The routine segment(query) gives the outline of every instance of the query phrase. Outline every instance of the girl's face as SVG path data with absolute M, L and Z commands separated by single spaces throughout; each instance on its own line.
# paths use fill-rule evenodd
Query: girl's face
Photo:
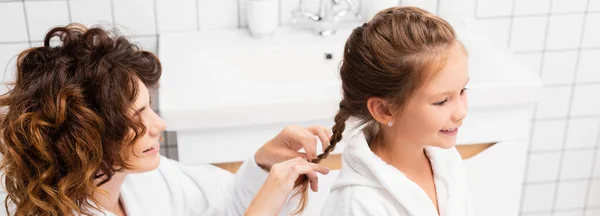
M 450 54 L 446 66 L 419 89 L 405 103 L 403 108 L 395 120 L 393 129 L 396 134 L 401 136 L 410 143 L 420 144 L 426 146 L 432 146 L 444 148 L 452 148 L 456 143 L 456 135 L 467 113 L 467 96 L 465 87 L 469 79 L 467 54 L 461 49 L 457 48 Z
M 128 156 L 127 163 L 132 167 L 126 172 L 135 173 L 145 172 L 157 168 L 160 162 L 160 153 L 159 155 L 160 145 L 159 141 L 161 138 L 161 132 L 165 130 L 166 126 L 165 121 L 151 109 L 149 91 L 145 85 L 145 84 L 138 80 L 138 96 L 133 106 L 137 116 L 142 120 L 146 128 L 146 133 L 140 136 L 133 145 L 132 150 L 125 152 Z

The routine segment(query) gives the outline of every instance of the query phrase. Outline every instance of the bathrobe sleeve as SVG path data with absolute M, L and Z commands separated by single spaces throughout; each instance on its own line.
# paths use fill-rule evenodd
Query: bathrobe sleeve
M 232 216 L 239 215 L 243 215 L 245 211 L 268 176 L 268 172 L 260 168 L 254 160 L 254 156 L 245 161 L 235 175 L 227 171 L 212 165 L 190 166 L 180 165 L 183 176 L 181 183 L 189 186 L 181 186 L 184 205 L 183 207 L 185 215 L 204 215 L 208 216 L 217 215 Z M 175 162 L 169 160 L 170 164 Z
M 234 216 L 243 215 L 247 208 L 269 174 L 258 166 L 252 157 L 246 160 L 235 175 L 227 171 L 212 165 L 185 165 L 162 156 L 159 167 L 152 171 L 128 175 L 121 189 L 121 195 L 125 201 L 128 214 L 133 216 L 144 215 L 213 216 Z M 0 186 L 0 195 L 3 201 L 7 194 Z M 0 216 L 5 215 L 4 205 L 1 206 Z

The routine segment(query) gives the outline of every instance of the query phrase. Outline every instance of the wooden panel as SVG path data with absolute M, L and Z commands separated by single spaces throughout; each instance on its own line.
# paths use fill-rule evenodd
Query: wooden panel
M 482 152 L 492 146 L 496 144 L 497 143 L 479 143 L 481 144 L 476 144 L 460 145 L 456 146 L 457 149 L 463 160 L 468 159 Z
M 327 158 L 321 161 L 320 165 L 321 164 L 325 166 L 331 170 L 339 170 L 341 167 L 341 154 L 333 154 L 335 155 L 331 155 Z M 218 163 L 212 164 L 214 165 L 221 168 L 231 172 L 234 173 L 238 170 L 242 163 L 241 161 L 236 161 L 238 162 Z

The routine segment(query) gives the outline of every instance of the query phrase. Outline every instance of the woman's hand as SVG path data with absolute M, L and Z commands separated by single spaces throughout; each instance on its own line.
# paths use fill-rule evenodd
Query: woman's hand
M 318 181 L 317 172 L 323 174 L 328 174 L 329 171 L 326 167 L 306 161 L 303 157 L 297 157 L 272 166 L 269 176 L 257 194 L 245 213 L 246 216 L 262 215 L 278 215 L 289 196 L 293 191 L 296 180 L 304 174 L 309 180 L 310 187 L 314 192 L 318 192 Z
M 302 157 L 309 161 L 317 157 L 316 153 L 317 137 L 320 139 L 324 150 L 329 144 L 329 138 L 331 137 L 331 133 L 329 129 L 322 126 L 313 126 L 305 128 L 295 125 L 285 127 L 276 137 L 275 137 L 263 145 L 255 154 L 255 160 L 257 164 L 268 172 L 274 164 L 298 157 Z M 298 152 L 302 147 L 305 151 L 305 153 Z

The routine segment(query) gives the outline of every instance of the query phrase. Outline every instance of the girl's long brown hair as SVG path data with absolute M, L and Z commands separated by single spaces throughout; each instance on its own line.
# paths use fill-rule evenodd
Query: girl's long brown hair
M 95 206 L 92 194 L 102 192 L 99 187 L 111 179 L 115 172 L 128 168 L 126 152 L 137 138 L 145 133 L 145 126 L 134 114 L 132 106 L 138 94 L 138 79 L 150 87 L 156 85 L 161 74 L 161 64 L 154 54 L 142 50 L 125 38 L 99 28 L 88 29 L 78 23 L 62 27 L 53 28 L 45 36 L 44 45 L 23 51 L 17 57 L 16 80 L 11 90 L 0 97 L 0 153 L 2 157 L 0 164 L 4 186 L 8 194 L 5 200 L 5 207 L 8 214 L 21 215 L 68 215 L 79 214 L 90 215 Z M 51 46 L 51 42 L 59 42 L 59 46 Z
M 354 29 L 345 44 L 343 59 L 340 70 L 340 75 L 342 83 L 343 98 L 339 105 L 339 109 L 334 118 L 334 124 L 329 146 L 325 148 L 324 152 L 310 162 L 317 163 L 326 158 L 335 148 L 337 143 L 342 140 L 342 134 L 345 129 L 345 123 L 351 115 L 365 123 L 374 120 L 367 107 L 367 100 L 372 97 L 384 98 L 392 102 L 396 109 L 401 109 L 408 97 L 425 82 L 427 78 L 444 67 L 450 49 L 457 44 L 463 49 L 462 44 L 457 41 L 454 30 L 448 22 L 422 9 L 414 7 L 393 7 L 381 11 L 374 16 L 372 20 Z M 297 195 L 301 195 L 299 205 L 295 213 L 303 212 L 307 199 L 308 180 L 304 179 L 296 184 Z

